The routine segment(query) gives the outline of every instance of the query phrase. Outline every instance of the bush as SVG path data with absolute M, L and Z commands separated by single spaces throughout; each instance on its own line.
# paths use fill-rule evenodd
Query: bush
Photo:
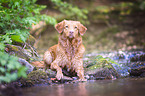
M 44 15 L 41 15 L 40 12 L 43 9 L 47 7 L 45 6 L 35 4 L 36 0 L 0 0 L 0 39 L 0 83 L 3 82 L 10 82 L 17 79 L 19 77 L 26 77 L 26 72 L 25 74 L 26 69 L 24 66 L 20 65 L 20 64 L 17 57 L 8 55 L 5 51 L 6 44 L 11 44 L 14 42 L 16 42 L 25 43 L 25 42 L 29 36 L 29 31 L 33 23 L 34 24 L 35 24 L 41 20 L 43 20 L 50 24 L 54 25 L 56 24 L 56 20 L 52 17 Z
M 18 58 L 17 57 L 11 56 L 3 52 L 0 52 L 0 84 L 2 81 L 6 82 L 10 82 L 15 80 L 19 77 L 26 77 L 26 72 L 27 68 L 18 63 L 17 59 L 18 61 Z

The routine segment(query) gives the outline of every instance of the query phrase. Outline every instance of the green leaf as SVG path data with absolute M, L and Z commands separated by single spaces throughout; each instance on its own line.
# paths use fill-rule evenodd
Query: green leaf
M 4 43 L 0 43 L 0 50 L 4 50 L 5 48 L 5 44 Z
M 7 67 L 8 69 L 6 70 L 10 70 L 15 69 L 14 63 L 16 62 L 11 62 L 9 61 L 7 65 Z
M 20 7 L 19 2 L 15 2 L 14 5 L 15 7 L 19 7 L 19 5 Z
M 6 35 L 3 36 L 4 40 L 3 42 L 5 43 L 9 43 L 9 45 L 12 41 L 10 37 Z
M 13 41 L 19 42 L 22 43 L 24 42 L 21 40 L 21 36 L 19 35 L 11 35 L 12 42 Z
M 7 62 L 6 60 L 2 60 L 1 58 L 0 62 L 2 66 L 5 66 Z
M 6 70 L 5 68 L 1 67 L 0 68 L 0 72 L 4 73 Z
M 11 77 L 12 82 L 13 81 L 17 79 L 17 73 L 14 73 L 10 74 L 6 75 L 8 74 L 5 75 L 8 76 L 10 79 Z
M 4 23 L 0 23 L 0 27 L 4 27 L 6 25 Z
M 20 68 L 19 67 L 18 73 L 18 77 L 22 77 L 21 76 L 25 78 L 27 77 L 26 72 L 28 68 L 23 66 Z
M 8 83 L 11 81 L 9 77 L 7 76 L 0 76 L 0 84 L 3 80 L 4 81 Z

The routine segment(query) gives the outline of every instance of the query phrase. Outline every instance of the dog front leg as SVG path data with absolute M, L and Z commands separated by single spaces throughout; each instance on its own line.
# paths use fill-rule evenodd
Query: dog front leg
M 55 69 L 57 72 L 56 76 L 57 80 L 59 80 L 63 78 L 63 75 L 62 70 L 58 65 L 58 64 L 60 61 L 61 60 L 58 59 L 54 60 L 51 64 L 51 69 Z
M 78 77 L 79 77 L 79 81 L 87 81 L 84 77 L 84 71 L 83 64 L 83 60 L 81 59 L 75 59 L 73 63 L 74 63 L 74 67 Z

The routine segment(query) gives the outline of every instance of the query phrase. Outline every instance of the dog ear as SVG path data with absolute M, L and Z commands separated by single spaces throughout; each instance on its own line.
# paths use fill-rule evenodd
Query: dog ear
M 79 32 L 82 36 L 87 30 L 87 28 L 80 23 L 79 24 Z
M 62 33 L 64 27 L 64 23 L 65 21 L 66 20 L 62 21 L 59 23 L 55 25 L 55 29 L 59 32 L 57 33 Z

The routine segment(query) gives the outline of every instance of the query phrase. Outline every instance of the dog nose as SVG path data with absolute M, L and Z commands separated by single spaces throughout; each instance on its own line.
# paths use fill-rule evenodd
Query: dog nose
M 74 32 L 75 31 L 70 31 L 70 34 L 73 34 Z

